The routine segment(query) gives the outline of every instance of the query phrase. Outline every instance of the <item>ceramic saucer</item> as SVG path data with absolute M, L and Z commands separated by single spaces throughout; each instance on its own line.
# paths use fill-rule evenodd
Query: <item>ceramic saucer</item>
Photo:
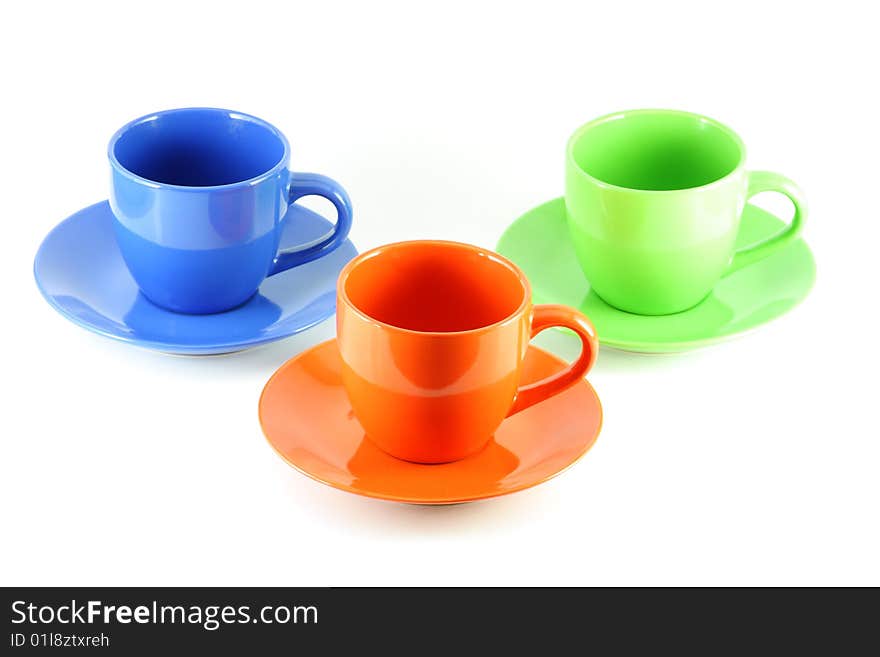
M 535 302 L 565 304 L 576 308 L 588 316 L 594 325 L 602 345 L 630 351 L 653 353 L 677 352 L 713 344 L 758 327 L 786 313 L 806 297 L 815 280 L 815 262 L 804 240 L 798 240 L 767 258 L 722 278 L 710 295 L 694 308 L 676 314 L 661 316 L 644 316 L 627 313 L 608 305 L 589 287 L 569 241 L 564 200 L 559 198 L 533 209 L 514 222 L 501 237 L 497 250 L 522 268 L 531 282 Z M 783 221 L 756 206 L 746 204 L 737 241 L 738 249 L 776 233 L 783 228 Z
M 357 252 L 350 240 L 325 257 L 266 279 L 252 299 L 236 309 L 211 315 L 187 315 L 174 313 L 154 305 L 140 293 L 121 256 L 112 228 L 113 216 L 108 203 L 104 201 L 81 210 L 65 220 L 49 233 L 40 247 L 34 262 L 34 273 L 39 289 L 50 304 L 65 317 L 91 331 L 139 346 L 176 354 L 201 355 L 231 352 L 284 338 L 320 323 L 335 312 L 335 284 L 339 271 Z M 310 242 L 329 232 L 332 224 L 316 213 L 296 204 L 290 206 L 281 243 L 282 248 Z
M 259 406 L 260 422 L 268 441 L 282 458 L 305 475 L 336 488 L 361 495 L 393 501 L 433 505 L 458 503 L 503 495 L 537 485 L 567 469 L 592 446 L 600 430 L 602 415 L 598 396 L 586 380 L 505 420 L 486 448 L 471 457 L 449 464 L 429 465 L 406 462 L 388 455 L 368 440 L 353 413 L 341 381 L 341 362 L 335 339 L 316 346 L 288 361 L 272 376 L 263 391 Z M 524 364 L 524 383 L 535 382 L 567 366 L 561 359 L 530 345 Z

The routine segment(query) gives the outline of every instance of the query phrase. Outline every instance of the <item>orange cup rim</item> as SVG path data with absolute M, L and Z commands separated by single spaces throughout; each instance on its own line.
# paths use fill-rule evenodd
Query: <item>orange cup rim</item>
M 405 240 L 382 245 L 361 253 L 347 263 L 341 271 L 337 280 L 337 296 L 350 310 L 363 319 L 380 328 L 402 334 L 433 337 L 475 335 L 488 332 L 513 322 L 523 315 L 531 304 L 532 296 L 531 285 L 522 270 L 507 258 L 489 249 L 466 243 L 447 240 Z M 363 261 L 389 251 L 418 246 L 431 246 L 456 247 L 476 253 L 483 257 L 488 257 L 509 270 L 518 278 L 523 290 L 523 298 L 517 309 L 507 316 L 493 323 L 471 329 L 456 331 L 421 331 L 398 326 L 381 321 L 361 310 L 349 297 L 345 288 L 350 273 Z

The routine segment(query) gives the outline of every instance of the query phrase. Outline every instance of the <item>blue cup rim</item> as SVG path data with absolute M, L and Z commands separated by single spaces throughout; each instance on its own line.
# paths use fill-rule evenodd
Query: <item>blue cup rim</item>
M 290 146 L 284 134 L 269 122 L 249 114 L 235 110 L 211 107 L 187 107 L 156 111 L 139 117 L 125 124 L 113 134 L 108 145 L 107 154 L 112 167 L 120 174 L 138 183 L 157 189 L 172 189 L 182 191 L 202 192 L 257 185 L 268 179 L 275 177 L 280 171 L 287 168 L 290 156 Z M 144 123 L 166 116 L 194 111 L 220 113 L 231 119 L 248 121 L 267 129 L 283 144 L 283 153 L 279 161 L 268 170 L 248 179 L 220 185 L 206 186 L 188 186 L 159 182 L 136 174 L 125 167 L 116 159 L 115 148 L 118 140 L 130 130 Z

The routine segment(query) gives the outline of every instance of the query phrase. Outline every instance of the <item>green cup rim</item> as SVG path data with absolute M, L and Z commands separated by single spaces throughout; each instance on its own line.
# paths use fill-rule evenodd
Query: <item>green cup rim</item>
M 648 108 L 616 111 L 596 118 L 582 125 L 574 131 L 568 140 L 566 148 L 566 155 L 567 165 L 592 184 L 602 188 L 622 192 L 644 194 L 669 194 L 687 192 L 706 189 L 722 184 L 726 180 L 744 169 L 746 158 L 746 148 L 744 142 L 736 132 L 726 125 L 710 117 L 700 114 L 682 110 L 668 109 L 654 109 Z M 592 129 L 611 120 L 617 120 L 631 116 L 644 114 L 663 115 L 685 117 L 692 120 L 709 124 L 723 132 L 737 145 L 740 155 L 737 165 L 725 175 L 717 179 L 701 185 L 677 189 L 661 190 L 642 189 L 612 184 L 597 178 L 582 168 L 574 156 L 574 147 L 584 135 Z

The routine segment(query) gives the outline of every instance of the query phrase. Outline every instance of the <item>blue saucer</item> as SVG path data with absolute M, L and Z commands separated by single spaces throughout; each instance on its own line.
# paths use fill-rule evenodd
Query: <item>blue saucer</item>
M 56 310 L 75 323 L 93 332 L 143 347 L 176 354 L 203 355 L 233 352 L 284 338 L 314 326 L 335 313 L 336 281 L 341 268 L 358 253 L 349 240 L 327 256 L 266 279 L 252 299 L 238 308 L 214 315 L 191 315 L 177 314 L 154 305 L 140 293 L 120 254 L 112 227 L 113 217 L 109 204 L 105 201 L 84 209 L 66 219 L 49 233 L 38 250 L 34 264 L 34 274 L 41 293 Z M 295 204 L 289 207 L 280 248 L 286 248 L 316 240 L 331 231 L 331 223 L 312 211 Z

